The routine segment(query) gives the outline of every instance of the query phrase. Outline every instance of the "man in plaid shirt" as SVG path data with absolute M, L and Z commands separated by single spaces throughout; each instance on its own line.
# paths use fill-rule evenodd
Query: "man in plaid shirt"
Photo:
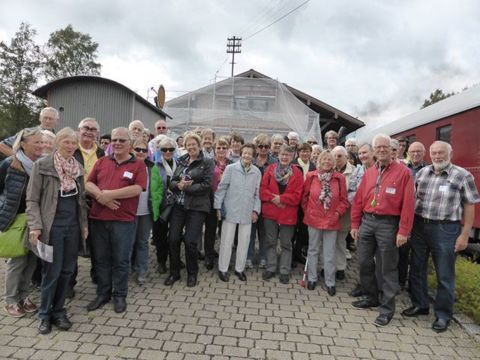
M 447 330 L 453 312 L 455 285 L 455 253 L 466 248 L 469 236 L 474 220 L 474 204 L 480 201 L 480 197 L 476 188 L 473 175 L 466 170 L 450 163 L 452 148 L 447 142 L 437 141 L 430 146 L 430 156 L 433 164 L 420 169 L 415 180 L 416 189 L 414 226 L 411 237 L 411 245 L 412 251 L 410 275 L 410 285 L 412 306 L 401 312 L 405 316 L 410 317 L 429 314 L 429 302 L 427 290 L 427 268 L 429 252 L 431 253 L 435 266 L 438 285 L 434 308 L 436 319 L 432 325 L 432 329 L 437 332 L 442 332 Z M 465 223 L 462 229 L 461 220 Z

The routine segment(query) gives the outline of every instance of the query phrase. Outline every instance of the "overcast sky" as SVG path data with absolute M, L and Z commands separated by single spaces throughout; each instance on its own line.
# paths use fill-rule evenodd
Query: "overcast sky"
M 292 14 L 260 33 L 243 42 L 242 53 L 236 57 L 235 74 L 251 68 L 303 91 L 364 121 L 392 120 L 417 110 L 429 94 L 437 88 L 452 92 L 480 82 L 480 0 L 389 0 L 326 1 L 312 0 Z M 212 83 L 216 73 L 219 79 L 230 75 L 230 65 L 226 61 L 226 37 L 236 35 L 245 38 L 300 5 L 305 0 L 190 0 L 132 1 L 122 0 L 66 1 L 1 0 L 0 39 L 9 41 L 21 22 L 28 22 L 38 31 L 37 42 L 45 43 L 50 33 L 71 24 L 75 30 L 89 33 L 99 45 L 99 60 L 102 65 L 102 75 L 124 84 L 144 97 L 153 97 L 153 93 L 148 94 L 147 89 L 165 84 L 167 100 Z

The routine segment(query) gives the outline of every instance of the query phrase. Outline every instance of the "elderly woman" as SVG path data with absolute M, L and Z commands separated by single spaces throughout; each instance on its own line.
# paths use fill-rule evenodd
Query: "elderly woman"
M 41 129 L 36 127 L 22 130 L 17 134 L 13 147 L 14 155 L 5 159 L 0 164 L 0 232 L 7 231 L 17 215 L 25 213 L 26 209 L 26 191 L 28 182 L 31 175 L 34 162 L 42 156 L 43 148 L 43 141 Z M 27 313 L 34 313 L 38 307 L 28 298 L 31 278 L 36 265 L 36 257 L 33 252 L 28 252 L 27 255 L 8 259 L 6 264 L 5 281 L 5 303 L 4 310 L 11 317 L 23 317 Z
M 164 282 L 168 287 L 180 279 L 180 247 L 183 231 L 185 229 L 183 238 L 185 242 L 186 262 L 188 274 L 187 281 L 187 287 L 193 287 L 197 285 L 198 262 L 198 244 L 202 235 L 202 229 L 206 215 L 211 209 L 211 201 L 210 196 L 214 166 L 213 160 L 204 158 L 201 148 L 201 138 L 194 133 L 186 133 L 185 138 L 185 147 L 188 153 L 179 158 L 178 164 L 169 186 L 176 195 L 175 205 L 173 206 L 170 225 L 169 243 L 170 255 L 170 274 Z
M 174 203 L 174 197 L 173 193 L 169 188 L 170 183 L 177 166 L 174 156 L 176 149 L 176 142 L 172 139 L 166 136 L 162 136 L 156 145 L 157 149 L 161 156 L 157 156 L 156 161 L 163 184 L 162 201 L 159 210 L 159 218 L 153 222 L 152 234 L 153 242 L 156 248 L 157 265 L 159 274 L 164 274 L 167 272 L 166 263 L 169 251 L 168 238 L 171 209 Z
M 267 281 L 276 275 L 277 263 L 277 239 L 279 239 L 281 247 L 280 264 L 280 275 L 279 279 L 281 283 L 288 284 L 290 275 L 292 254 L 292 243 L 291 241 L 297 219 L 298 208 L 301 200 L 303 185 L 303 176 L 300 170 L 295 166 L 291 165 L 295 151 L 294 147 L 283 145 L 280 151 L 278 162 L 268 167 L 261 181 L 260 196 L 262 203 L 262 211 L 264 219 L 267 249 L 267 270 L 262 274 L 263 279 Z
M 44 146 L 43 155 L 47 155 L 51 154 L 54 150 L 55 146 L 55 138 L 56 136 L 52 131 L 48 130 L 42 130 L 43 146 Z
M 226 167 L 224 175 L 215 194 L 214 208 L 216 209 L 218 218 L 221 218 L 221 212 L 222 206 L 225 213 L 225 219 L 223 220 L 219 259 L 219 277 L 223 282 L 228 282 L 228 270 L 236 228 L 238 224 L 238 243 L 236 252 L 235 275 L 242 281 L 246 281 L 246 276 L 244 272 L 248 247 L 250 240 L 251 224 L 257 222 L 260 211 L 261 204 L 259 197 L 259 190 L 261 178 L 261 173 L 259 169 L 251 164 L 255 155 L 255 148 L 253 144 L 244 144 L 241 149 L 241 158 L 239 162 L 230 165 Z
M 146 190 L 140 193 L 136 216 L 135 241 L 133 245 L 132 258 L 131 265 L 137 277 L 136 280 L 139 285 L 143 285 L 146 281 L 146 275 L 148 268 L 149 248 L 148 239 L 149 239 L 153 221 L 157 221 L 159 217 L 159 212 L 163 194 L 163 182 L 159 172 L 159 168 L 147 158 L 148 148 L 148 142 L 144 140 L 136 140 L 133 145 L 134 154 L 136 158 L 145 162 L 148 174 Z
M 327 149 L 329 149 L 331 150 L 338 145 L 339 135 L 336 131 L 332 130 L 328 131 L 327 131 L 325 135 L 325 142 Z
M 38 314 L 40 321 L 38 328 L 40 334 L 47 334 L 51 332 L 51 323 L 62 330 L 68 330 L 72 325 L 67 316 L 64 306 L 66 289 L 75 269 L 76 259 L 81 248 L 85 252 L 85 239 L 88 234 L 87 209 L 83 176 L 85 172 L 73 155 L 78 146 L 78 139 L 77 134 L 72 128 L 64 128 L 57 133 L 56 140 L 56 151 L 34 163 L 31 177 L 27 190 L 27 212 L 29 231 L 29 239 L 32 246 L 36 246 L 38 241 L 53 246 L 53 263 L 44 262 L 42 272 L 41 295 L 41 303 Z
M 257 234 L 258 232 L 259 255 L 259 267 L 264 269 L 267 263 L 266 256 L 266 252 L 265 231 L 263 217 L 259 213 L 258 221 L 253 223 L 251 229 L 250 243 L 249 245 L 247 263 L 247 268 L 253 267 L 253 260 L 255 256 L 255 242 L 257 238 Z M 256 155 L 252 163 L 260 170 L 262 176 L 263 176 L 267 167 L 276 162 L 277 161 L 274 157 L 270 155 L 269 151 L 271 147 L 271 139 L 265 134 L 260 134 L 255 137 L 254 142 L 256 149 Z
M 278 156 L 281 148 L 284 143 L 284 139 L 282 135 L 280 134 L 273 134 L 271 138 L 271 144 L 270 155 L 277 160 L 278 160 Z
M 322 149 L 321 145 L 315 144 L 316 145 L 312 145 L 311 159 L 310 160 L 313 164 L 317 164 L 317 161 L 319 156 L 322 151 Z
M 329 295 L 333 297 L 336 293 L 335 281 L 336 263 L 336 247 L 337 233 L 341 228 L 340 219 L 347 209 L 348 205 L 345 177 L 335 170 L 335 160 L 332 153 L 328 150 L 324 150 L 319 157 L 317 166 L 318 170 L 309 173 L 305 182 L 302 204 L 304 212 L 304 223 L 308 226 L 309 236 L 308 261 L 308 279 L 307 288 L 314 291 L 317 280 L 317 264 L 320 247 L 323 242 L 323 259 L 325 284 Z

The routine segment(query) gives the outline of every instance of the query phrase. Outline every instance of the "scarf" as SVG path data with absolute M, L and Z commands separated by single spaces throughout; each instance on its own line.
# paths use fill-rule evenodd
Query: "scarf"
M 329 210 L 331 205 L 332 194 L 330 186 L 331 178 L 332 180 L 333 170 L 332 170 L 328 172 L 318 172 L 318 178 L 322 186 L 322 189 L 319 196 L 319 201 L 323 203 L 323 206 L 325 210 Z
M 66 159 L 60 155 L 59 151 L 55 151 L 53 157 L 55 170 L 56 170 L 60 178 L 61 190 L 65 192 L 69 192 L 76 189 L 76 184 L 75 179 L 79 176 L 80 172 L 79 164 L 73 156 L 68 159 Z
M 161 156 L 161 161 L 165 169 L 166 174 L 169 178 L 173 177 L 173 175 L 176 169 L 176 164 L 174 160 L 172 158 L 173 162 L 173 166 L 171 167 L 166 160 L 162 157 Z
M 247 173 L 249 172 L 251 168 L 251 164 L 247 165 L 249 166 L 247 167 L 242 159 L 240 161 L 242 167 L 245 171 Z
M 24 169 L 28 176 L 31 176 L 32 169 L 34 161 L 33 161 L 24 153 L 22 149 L 21 149 L 16 152 L 15 156 L 21 163 Z
M 309 161 L 305 162 L 300 158 L 298 158 L 298 163 L 302 169 L 303 171 L 303 176 L 305 181 L 306 179 L 306 177 L 309 170 L 310 164 L 310 162 Z
M 293 172 L 292 168 L 289 164 L 287 167 L 283 168 L 281 167 L 280 163 L 278 163 L 275 169 L 275 180 L 281 185 L 287 185 L 291 176 L 292 176 Z

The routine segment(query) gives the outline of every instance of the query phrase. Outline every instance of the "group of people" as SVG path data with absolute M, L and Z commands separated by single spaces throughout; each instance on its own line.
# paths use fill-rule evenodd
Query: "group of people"
M 0 165 L 0 231 L 6 231 L 17 214 L 27 213 L 26 246 L 33 250 L 24 256 L 8 259 L 5 280 L 5 310 L 10 316 L 19 317 L 38 311 L 40 334 L 48 334 L 53 326 L 66 331 L 72 326 L 65 309 L 65 298 L 73 296 L 78 269 L 78 254 L 91 257 L 91 279 L 97 285 L 96 296 L 87 306 L 88 311 L 94 311 L 113 300 L 114 312 L 126 311 L 129 277 L 132 273 L 139 286 L 147 282 L 150 238 L 155 247 L 158 273 L 167 275 L 163 282 L 168 287 L 181 279 L 181 269 L 186 268 L 186 285 L 193 288 L 198 284 L 199 259 L 204 259 L 206 270 L 213 270 L 218 257 L 218 280 L 228 282 L 232 254 L 235 250 L 234 275 L 241 281 L 247 281 L 246 269 L 256 265 L 263 270 L 262 278 L 267 282 L 278 275 L 279 283 L 288 284 L 292 267 L 298 262 L 306 262 L 307 274 L 306 288 L 313 291 L 322 277 L 322 287 L 331 296 L 336 295 L 336 281 L 344 279 L 353 239 L 356 243 L 360 273 L 359 283 L 350 295 L 364 297 L 352 303 L 357 308 L 380 307 L 375 326 L 387 326 L 395 313 L 395 297 L 402 287 L 409 287 L 413 305 L 401 313 L 407 317 L 429 313 L 426 276 L 428 255 L 432 254 L 438 280 L 434 331 L 447 330 L 453 311 L 455 253 L 466 247 L 474 216 L 474 204 L 480 201 L 472 174 L 451 163 L 452 148 L 448 143 L 437 141 L 430 146 L 431 165 L 424 163 L 425 147 L 417 141 L 410 145 L 381 134 L 375 136 L 371 144 L 357 145 L 355 139 L 348 139 L 343 148 L 335 131 L 325 133 L 325 149 L 312 136 L 302 143 L 297 133 L 291 131 L 288 136 L 259 134 L 248 144 L 238 132 L 218 138 L 212 129 L 194 129 L 175 139 L 168 136 L 167 122 L 162 119 L 155 123 L 155 135 L 149 133 L 140 120 L 112 130 L 111 134 L 100 136 L 100 126 L 94 118 L 83 118 L 76 130 L 64 128 L 54 135 L 59 113 L 53 108 L 44 108 L 40 115 L 40 127 L 25 129 L 0 144 L 0 151 L 7 157 Z M 39 241 L 53 246 L 53 262 L 41 262 L 40 307 L 29 298 L 30 280 L 38 264 L 34 250 Z M 217 233 L 220 239 L 219 252 L 215 250 Z M 185 257 L 180 256 L 183 243 Z

